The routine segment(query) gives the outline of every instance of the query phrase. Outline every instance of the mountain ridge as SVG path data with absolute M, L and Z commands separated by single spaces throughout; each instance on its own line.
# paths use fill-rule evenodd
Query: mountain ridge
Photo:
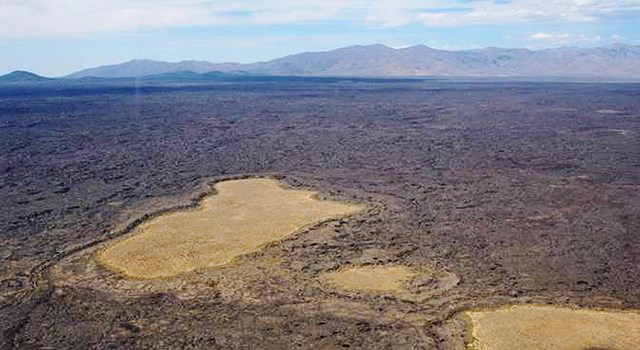
M 66 78 L 98 77 L 105 78 L 139 77 L 189 71 L 200 74 L 218 70 L 218 66 L 227 70 L 232 70 L 238 64 L 217 64 L 205 61 L 187 60 L 176 62 L 169 62 L 157 61 L 146 59 L 135 59 L 123 63 L 112 65 L 107 65 L 78 71 L 66 76 Z
M 236 63 L 214 63 L 206 61 L 187 60 L 178 62 L 167 62 L 144 59 L 137 59 L 113 65 L 108 65 L 86 69 L 72 73 L 64 78 L 139 78 L 188 71 L 199 74 L 214 72 L 230 74 L 279 76 L 343 77 L 427 77 L 431 76 L 472 77 L 535 77 L 640 78 L 640 46 L 618 43 L 594 48 L 564 47 L 536 50 L 521 48 L 502 48 L 494 47 L 454 51 L 437 49 L 422 45 L 400 48 L 392 48 L 381 44 L 348 46 L 329 51 L 303 52 L 267 61 L 246 64 Z

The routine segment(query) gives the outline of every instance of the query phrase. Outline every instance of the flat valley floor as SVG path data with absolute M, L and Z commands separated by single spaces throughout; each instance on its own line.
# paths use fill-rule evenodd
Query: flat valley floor
M 0 348 L 103 349 L 113 348 L 306 349 L 463 349 L 474 342 L 467 312 L 529 304 L 628 312 L 640 309 L 640 85 L 501 81 L 240 78 L 222 81 L 194 82 L 75 82 L 0 86 L 0 325 Z M 175 212 L 195 210 L 205 197 L 214 195 L 216 182 L 251 177 L 273 178 L 290 190 L 316 191 L 318 199 L 363 205 L 361 212 L 304 227 L 279 241 L 266 244 L 224 266 L 201 268 L 168 278 L 130 278 L 100 263 L 99 254 L 135 233 L 138 225 Z M 326 280 L 352 273 L 367 282 L 367 272 L 396 271 L 399 277 L 373 293 L 352 285 L 344 289 Z M 501 313 L 476 318 L 502 320 Z

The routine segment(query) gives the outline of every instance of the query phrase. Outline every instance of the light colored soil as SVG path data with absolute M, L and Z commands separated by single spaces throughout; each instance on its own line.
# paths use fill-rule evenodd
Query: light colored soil
M 417 274 L 409 268 L 404 266 L 359 266 L 357 267 L 352 267 L 335 272 L 324 274 L 319 278 L 322 283 L 345 290 L 350 291 L 370 292 L 379 293 L 383 292 L 400 293 L 406 291 L 408 282 Z
M 600 109 L 602 110 L 598 110 L 595 112 L 602 114 L 622 114 L 623 112 L 618 110 L 608 109 Z
M 256 178 L 221 182 L 216 184 L 217 194 L 205 198 L 198 209 L 174 213 L 158 217 L 140 226 L 132 236 L 109 247 L 99 254 L 98 259 L 106 266 L 117 270 L 128 276 L 141 279 L 169 277 L 202 268 L 226 265 L 238 256 L 257 251 L 268 243 L 284 239 L 304 226 L 355 213 L 363 209 L 362 205 L 321 200 L 314 198 L 316 193 L 311 191 L 283 189 L 276 180 Z
M 474 340 L 470 348 L 476 350 L 542 350 L 546 349 L 563 350 L 588 350 L 595 349 L 618 350 L 635 350 L 640 349 L 640 313 L 564 308 L 549 306 L 522 305 L 502 308 L 495 310 L 466 312 L 472 322 L 472 333 Z

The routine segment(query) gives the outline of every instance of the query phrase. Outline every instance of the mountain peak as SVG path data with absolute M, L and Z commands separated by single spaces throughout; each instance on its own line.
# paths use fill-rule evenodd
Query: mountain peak
M 421 44 L 417 45 L 405 47 L 404 47 L 396 49 L 396 50 L 401 51 L 409 51 L 428 52 L 433 52 L 438 51 L 438 50 L 428 46 Z
M 640 53 L 640 46 L 636 45 L 631 45 L 619 43 L 616 43 L 601 47 L 601 49 L 611 50 L 614 51 Z
M 387 49 L 391 48 L 383 44 L 377 43 L 373 43 L 375 44 L 365 45 L 365 47 L 374 48 L 383 48 Z
M 621 43 L 613 43 L 602 47 L 609 48 L 630 48 L 637 47 L 637 46 Z
M 394 50 L 394 49 L 382 44 L 376 43 L 378 44 L 362 45 L 355 45 L 339 48 L 328 52 L 354 51 L 368 51 L 375 52 L 390 51 Z

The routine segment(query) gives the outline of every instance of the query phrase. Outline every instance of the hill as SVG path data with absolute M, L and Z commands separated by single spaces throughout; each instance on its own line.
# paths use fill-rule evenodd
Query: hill
M 14 71 L 10 73 L 2 76 L 0 76 L 0 83 L 11 83 L 30 82 L 34 82 L 49 81 L 53 79 L 49 78 L 46 78 L 30 72 L 24 71 Z

